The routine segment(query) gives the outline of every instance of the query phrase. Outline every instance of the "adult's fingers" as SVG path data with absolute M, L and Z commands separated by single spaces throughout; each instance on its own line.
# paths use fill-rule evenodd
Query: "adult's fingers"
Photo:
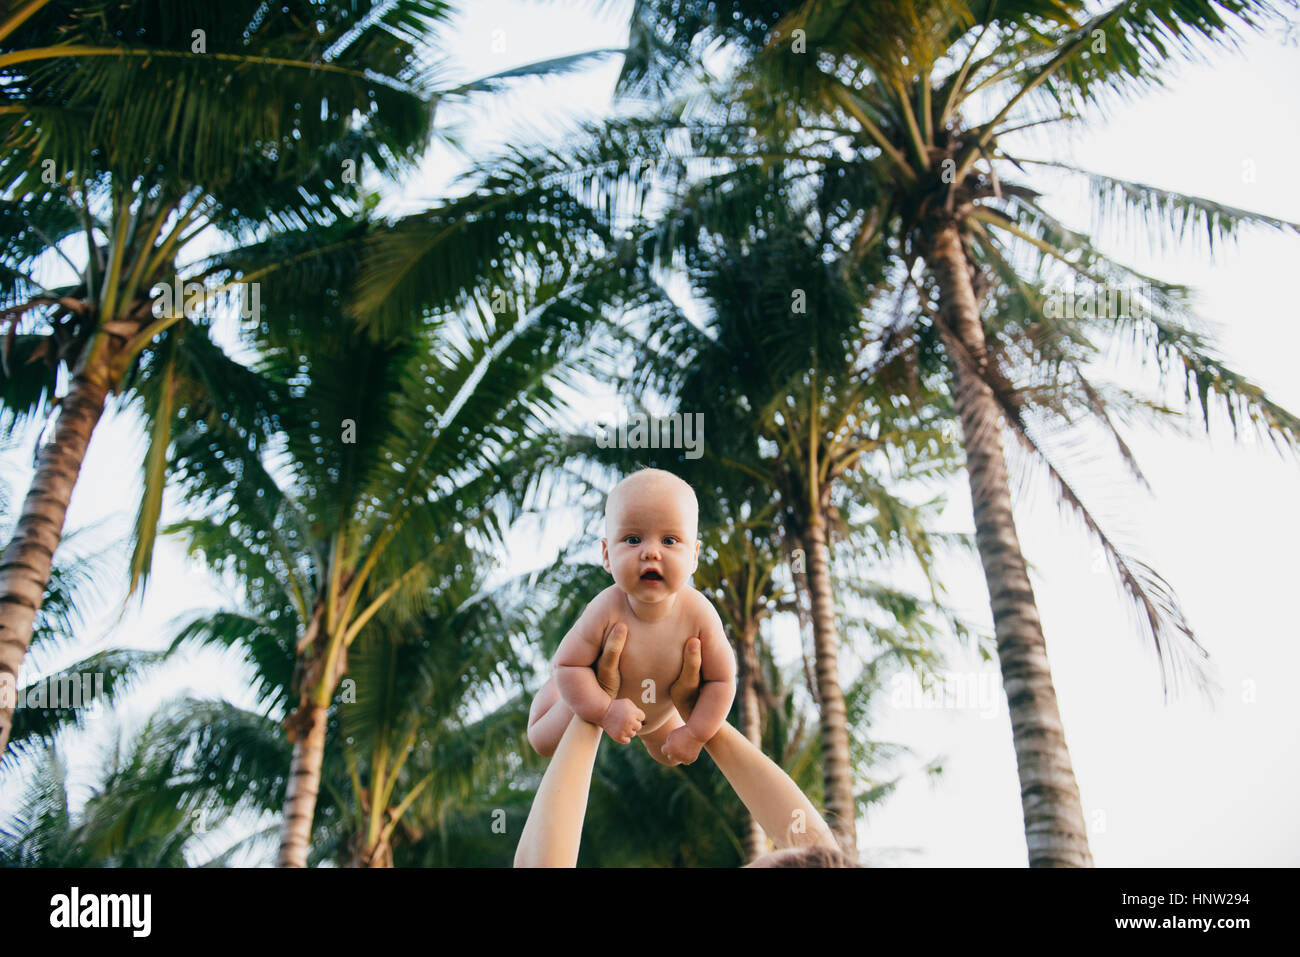
M 698 637 L 693 636 L 687 640 L 684 650 L 683 664 L 678 677 L 670 689 L 670 696 L 683 721 L 688 720 L 698 697 L 700 682 L 701 656 L 701 643 Z
M 627 635 L 627 629 L 624 623 L 618 622 L 612 628 L 605 642 L 604 648 L 597 663 L 596 671 L 598 682 L 603 690 L 612 698 L 617 696 L 621 683 L 619 664 Z

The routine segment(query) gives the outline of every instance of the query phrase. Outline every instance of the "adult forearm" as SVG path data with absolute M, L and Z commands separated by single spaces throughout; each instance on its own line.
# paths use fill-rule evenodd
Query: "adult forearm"
M 601 729 L 575 715 L 570 721 L 547 768 L 524 826 L 514 860 L 514 867 L 572 867 L 576 865 L 594 761 L 601 737 Z
M 565 703 L 577 716 L 590 723 L 599 726 L 611 703 L 611 696 L 601 688 L 594 672 L 590 666 L 569 666 L 561 665 L 556 667 L 555 674 L 557 689 Z
M 808 799 L 783 770 L 732 726 L 724 722 L 716 734 L 706 742 L 705 748 L 749 811 L 778 848 L 813 845 L 838 847 L 832 832 Z

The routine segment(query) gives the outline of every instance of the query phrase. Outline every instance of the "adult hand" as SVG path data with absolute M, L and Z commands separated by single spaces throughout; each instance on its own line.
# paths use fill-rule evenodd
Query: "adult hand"
M 688 721 L 699 695 L 701 660 L 701 643 L 698 636 L 693 636 L 686 641 L 682 667 L 678 677 L 670 689 L 670 696 L 682 720 Z
M 632 701 L 617 698 L 621 685 L 620 661 L 627 635 L 627 627 L 623 622 L 613 624 L 596 665 L 597 683 L 612 699 L 600 724 L 601 728 L 614 740 L 627 745 L 636 734 L 645 720 L 645 714 Z
M 621 656 L 627 637 L 627 626 L 619 621 L 610 630 L 596 665 L 596 674 L 599 686 L 612 698 L 616 698 L 621 686 L 621 676 L 619 668 Z

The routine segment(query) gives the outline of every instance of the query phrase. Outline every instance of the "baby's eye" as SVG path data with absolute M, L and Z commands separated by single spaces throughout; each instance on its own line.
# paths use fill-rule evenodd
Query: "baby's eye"
M 675 544 L 679 540 L 674 536 L 665 536 L 664 541 L 664 545 L 671 545 Z
M 630 544 L 639 544 L 639 536 L 629 535 L 625 537 L 624 541 Z

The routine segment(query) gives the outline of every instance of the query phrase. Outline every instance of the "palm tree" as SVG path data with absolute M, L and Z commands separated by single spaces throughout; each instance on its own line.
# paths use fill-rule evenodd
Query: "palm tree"
M 377 614 L 349 655 L 348 680 L 330 713 L 315 832 L 307 863 L 334 861 L 340 866 L 508 866 L 532 796 L 526 785 L 541 764 L 525 743 L 528 696 L 510 693 L 506 678 L 521 671 L 520 651 L 536 642 L 553 647 L 587 602 L 604 569 L 563 561 L 485 592 L 483 559 L 460 543 L 438 556 L 444 583 L 426 611 L 404 621 Z M 220 808 L 221 820 L 239 810 L 265 812 L 280 809 L 286 777 L 273 755 L 289 756 L 276 721 L 218 702 L 193 704 L 193 717 L 176 721 L 170 733 L 175 750 L 188 756 L 171 771 L 200 790 L 185 806 Z M 284 649 L 293 643 L 292 613 L 273 606 L 285 599 L 265 587 L 276 576 L 259 574 L 256 565 L 233 562 L 225 565 L 246 588 L 246 599 L 262 604 L 261 612 L 232 608 L 194 618 L 177 637 L 175 647 L 194 641 L 239 649 L 246 657 L 262 694 L 258 712 L 272 713 L 293 697 Z M 255 833 L 213 860 L 223 862 L 266 836 Z M 246 793 L 249 799 L 238 809 L 230 807 L 229 796 Z M 487 698 L 507 696 L 489 711 Z M 230 782 L 217 794 L 211 782 Z
M 386 339 L 358 326 L 343 305 L 357 261 L 338 262 L 320 252 L 358 243 L 333 244 L 329 233 L 314 232 L 297 239 L 305 274 L 325 265 L 340 270 L 305 303 L 299 293 L 311 280 L 303 275 L 276 285 L 262 339 L 267 376 L 290 387 L 275 416 L 283 434 L 281 463 L 267 461 L 232 429 L 190 428 L 176 443 L 174 471 L 210 509 L 206 517 L 178 524 L 211 563 L 231 562 L 254 589 L 248 605 L 293 623 L 291 640 L 272 654 L 298 666 L 286 683 L 299 702 L 285 725 L 296 747 L 286 802 L 281 864 L 304 867 L 331 699 L 361 632 L 381 611 L 416 613 L 438 595 L 439 557 L 454 553 L 466 535 L 498 533 L 498 507 L 522 500 L 531 484 L 539 437 L 547 435 L 549 417 L 560 404 L 552 388 L 583 367 L 582 338 L 601 317 L 601 304 L 557 294 L 562 288 L 539 281 L 525 288 L 508 287 L 517 309 L 495 315 L 485 291 L 474 313 L 434 317 Z M 282 245 L 260 251 L 266 262 L 280 262 L 287 249 Z M 239 629 L 208 632 L 219 643 L 236 639 Z M 313 333 L 304 339 L 299 316 L 309 308 Z M 374 226 L 339 226 L 348 235 Z M 282 644 L 291 630 L 280 626 L 277 640 Z
M 429 612 L 396 626 L 381 619 L 352 660 L 358 699 L 340 712 L 341 765 L 347 763 L 353 807 L 314 850 L 351 866 L 511 866 L 517 836 L 527 817 L 533 794 L 520 780 L 544 764 L 525 741 L 530 695 L 523 692 L 527 659 L 537 646 L 553 648 L 607 575 L 601 567 L 561 560 L 493 587 L 483 578 L 493 565 L 482 554 L 449 555 L 444 586 Z M 362 701 L 365 687 L 371 688 L 370 701 Z
M 1256 27 L 1269 12 L 1267 4 L 1146 0 L 1095 7 L 1080 2 L 995 4 L 884 0 L 877 2 L 721 3 L 687 11 L 648 0 L 635 13 L 642 55 L 624 70 L 628 85 L 662 83 L 690 54 L 721 38 L 742 56 L 731 97 L 738 104 L 703 152 L 768 163 L 776 141 L 797 171 L 832 185 L 827 202 L 845 204 L 858 215 L 846 245 L 863 263 L 885 249 L 907 301 L 881 343 L 893 361 L 879 371 L 898 384 L 942 368 L 961 429 L 974 516 L 1012 719 L 1030 866 L 1091 866 L 1082 810 L 1050 676 L 1039 615 L 1014 525 L 1002 427 L 1049 472 L 1055 491 L 1098 539 L 1155 642 L 1164 673 L 1203 653 L 1169 586 L 1153 569 L 1123 554 L 1055 464 L 1042 438 L 1045 424 L 1090 421 L 1106 431 L 1134 476 L 1146 481 L 1113 423 L 1117 415 L 1161 412 L 1162 404 L 1092 380 L 1082 370 L 1101 351 L 1093 337 L 1113 337 L 1160 371 L 1161 385 L 1177 379 L 1208 430 L 1212 403 L 1228 410 L 1235 434 L 1247 422 L 1285 451 L 1296 449 L 1300 421 L 1214 354 L 1210 343 L 1191 323 L 1185 288 L 1153 279 L 1101 253 L 1089 238 L 1053 218 L 1022 174 L 1037 164 L 1085 178 L 1104 217 L 1165 234 L 1204 230 L 1212 246 L 1246 225 L 1300 232 L 1300 227 L 1268 216 L 1023 155 L 1015 132 L 1076 122 L 1084 108 L 1158 84 L 1169 62 L 1206 44 L 1229 44 L 1237 26 Z M 1059 315 L 1044 290 L 1068 278 L 1094 284 L 1104 298 L 1133 291 L 1135 308 Z M 659 169 L 682 160 L 681 146 L 665 155 Z M 747 143 L 743 125 L 756 122 L 763 129 Z
M 68 3 L 31 0 L 0 21 L 0 69 L 4 72 L 6 105 L 0 116 L 0 177 L 4 215 L 22 226 L 5 234 L 0 301 L 9 330 L 0 393 L 7 426 L 58 405 L 53 437 L 39 452 L 35 477 L 0 569 L 0 672 L 18 675 L 85 451 L 109 393 L 120 390 L 141 359 L 164 377 L 157 389 L 170 406 L 177 391 L 202 387 L 202 360 L 230 361 L 211 351 L 187 354 L 184 347 L 206 337 L 188 328 L 199 303 L 183 282 L 203 283 L 202 272 L 181 278 L 180 257 L 207 228 L 238 238 L 273 226 L 315 220 L 346 203 L 358 188 L 350 175 L 367 156 L 386 174 L 406 168 L 428 140 L 433 98 L 427 79 L 413 75 L 416 30 L 444 18 L 445 5 L 403 0 L 362 24 L 351 19 L 350 5 L 313 5 L 309 13 L 251 3 L 180 15 L 166 4 Z M 159 514 L 169 414 L 154 417 L 131 581 L 133 589 L 147 572 Z M 55 376 L 60 365 L 68 368 L 68 392 L 54 400 Z M 0 708 L 0 751 L 8 742 L 12 711 Z M 43 274 L 56 265 L 73 279 L 53 284 Z M 170 295 L 158 298 L 152 290 L 161 283 Z
M 762 632 L 781 615 L 803 612 L 797 591 L 806 592 L 806 586 L 798 584 L 800 559 L 781 550 L 780 530 L 773 522 L 780 509 L 780 498 L 773 498 L 762 511 L 749 511 L 749 517 L 712 529 L 695 577 L 696 586 L 712 596 L 726 627 L 737 647 L 739 728 L 756 747 L 763 748 L 765 718 L 784 707 L 769 678 L 775 667 Z M 846 648 L 882 647 L 875 660 L 853 683 L 864 693 L 880 683 L 878 661 L 897 659 L 924 673 L 940 661 L 933 647 L 937 635 L 927 616 L 947 614 L 941 605 L 933 605 L 879 581 L 861 582 L 849 577 L 844 563 L 832 572 L 835 594 L 858 601 L 836 601 L 836 635 L 844 635 Z M 869 774 L 874 762 L 866 757 L 863 710 L 852 705 L 854 691 L 844 689 L 852 780 L 857 781 Z M 753 861 L 771 848 L 759 824 L 750 816 L 745 837 L 745 861 Z M 845 528 L 847 554 L 867 549 L 882 529 L 869 527 Z M 814 704 L 819 704 L 818 685 L 805 657 L 803 674 Z M 855 814 L 867 806 L 871 792 L 861 793 L 854 788 Z M 895 627 L 867 620 L 866 609 L 882 612 Z M 947 615 L 959 633 L 964 626 Z M 820 781 L 817 788 L 824 794 L 826 781 Z
M 27 683 L 16 688 L 0 683 L 0 698 L 11 697 L 14 714 L 10 747 L 0 758 L 0 768 L 13 769 L 29 763 L 35 753 L 53 748 L 59 731 L 85 728 L 86 713 L 97 705 L 108 707 L 128 694 L 165 657 L 157 652 L 115 647 L 92 653 L 58 668 L 53 662 L 83 643 L 77 639 L 93 617 L 90 610 L 102 606 L 120 571 L 115 565 L 121 548 L 105 547 L 98 526 L 77 528 L 64 537 L 64 550 L 52 565 L 45 598 L 34 622 Z M 7 511 L 9 496 L 6 483 L 0 483 L 0 515 Z M 0 537 L 10 532 L 7 515 L 0 525 Z
M 823 236 L 806 237 L 789 223 L 764 222 L 749 236 L 717 237 L 717 248 L 688 258 L 697 285 L 713 311 L 713 320 L 687 351 L 693 357 L 678 393 L 684 409 L 702 409 L 722 436 L 755 436 L 775 444 L 775 454 L 765 457 L 760 475 L 780 499 L 779 521 L 786 536 L 806 559 L 816 671 L 815 695 L 822 714 L 821 747 L 829 823 L 847 849 L 856 850 L 856 812 L 846 710 L 840 680 L 840 637 L 832 591 L 832 534 L 846 531 L 839 506 L 853 500 L 862 507 L 889 500 L 879 516 L 902 510 L 901 505 L 863 465 L 894 448 L 915 462 L 919 448 L 942 441 L 937 431 L 907 409 L 901 416 L 870 396 L 876 384 L 862 358 L 867 340 L 860 305 L 867 295 L 844 281 L 838 265 L 823 261 Z M 799 321 L 791 312 L 791 290 L 808 292 L 807 317 Z M 918 533 L 910 544 L 925 558 L 930 548 L 922 526 L 913 523 L 904 529 Z M 848 486 L 859 494 L 846 500 Z
M 387 617 L 375 623 L 349 660 L 351 678 L 355 680 L 355 701 L 340 709 L 340 725 L 355 804 L 348 831 L 339 831 L 353 866 L 393 867 L 395 835 L 412 844 L 452 811 L 465 812 L 478 805 L 478 798 L 517 763 L 512 760 L 526 731 L 527 712 L 509 691 L 523 669 L 517 657 L 529 633 L 522 623 L 536 619 L 522 610 L 538 608 L 537 591 L 523 591 L 517 581 L 487 591 L 484 581 L 493 564 L 489 557 L 468 547 L 440 556 L 438 591 L 428 612 L 406 620 Z M 489 710 L 490 699 L 506 694 L 506 703 Z
M 0 111 L 0 219 L 7 227 L 0 257 L 0 323 L 8 326 L 0 375 L 0 423 L 8 427 L 57 406 L 60 412 L 0 571 L 0 671 L 18 675 L 84 453 L 110 392 L 143 393 L 157 374 L 146 409 L 150 440 L 132 564 L 131 591 L 147 580 L 160 513 L 172 414 L 186 396 L 199 396 L 209 410 L 232 394 L 206 395 L 208 385 L 235 386 L 233 399 L 240 402 L 249 378 L 217 348 L 196 313 L 212 299 L 242 297 L 242 316 L 257 320 L 262 294 L 290 264 L 265 264 L 255 275 L 231 269 L 271 235 L 329 223 L 354 211 L 366 163 L 390 179 L 412 169 L 430 139 L 435 106 L 442 101 L 494 90 L 514 77 L 562 72 L 583 64 L 592 54 L 573 55 L 510 70 L 450 88 L 436 88 L 427 45 L 452 9 L 441 0 L 269 5 L 250 0 L 202 11 L 153 0 L 134 4 L 32 0 L 0 17 L 0 65 L 5 101 Z M 214 261 L 197 260 L 199 237 L 216 233 L 233 252 Z M 260 421 L 247 420 L 250 442 L 265 438 L 269 409 Z M 8 740 L 10 712 L 0 708 L 0 752 Z M 60 365 L 68 371 L 68 393 L 54 398 Z M 57 283 L 45 274 L 57 268 L 73 278 Z
M 130 732 L 119 725 L 115 738 L 103 751 L 89 799 L 75 814 L 70 807 L 68 767 L 54 738 L 44 738 L 28 747 L 23 765 L 34 771 L 14 812 L 0 827 L 0 860 L 13 867 L 187 867 L 196 856 L 199 866 L 222 866 L 257 842 L 257 833 L 219 852 L 211 847 L 212 833 L 240 815 L 259 810 L 259 787 L 264 789 L 271 764 L 267 759 L 283 742 L 258 731 L 257 718 L 226 704 L 183 699 L 158 709 L 140 729 Z
M 437 555 L 442 582 L 427 611 L 402 620 L 381 612 L 365 630 L 348 657 L 348 671 L 330 715 L 309 864 L 334 860 L 339 866 L 376 867 L 501 863 L 510 860 L 501 837 L 473 848 L 457 846 L 456 835 L 509 833 L 491 825 L 506 796 L 499 783 L 512 778 L 527 719 L 527 705 L 515 694 L 493 710 L 484 710 L 485 699 L 508 688 L 507 676 L 521 671 L 516 655 L 524 636 L 547 612 L 536 591 L 511 583 L 488 592 L 481 589 L 485 561 L 461 540 Z M 281 648 L 293 642 L 271 638 L 283 616 L 229 608 L 194 618 L 177 638 L 177 646 L 195 641 L 237 647 L 247 658 L 263 692 L 261 710 L 272 712 L 294 695 Z M 224 780 L 248 740 L 232 733 L 238 723 L 266 741 L 254 750 L 288 754 L 278 722 L 211 703 L 214 727 L 194 749 L 193 781 Z M 265 771 L 249 809 L 281 811 L 285 780 L 284 767 Z M 183 726 L 176 736 L 188 748 L 198 729 Z M 244 582 L 250 596 L 260 589 L 255 579 Z M 516 826 L 521 825 L 527 804 L 518 809 Z M 427 858 L 436 847 L 446 856 Z

